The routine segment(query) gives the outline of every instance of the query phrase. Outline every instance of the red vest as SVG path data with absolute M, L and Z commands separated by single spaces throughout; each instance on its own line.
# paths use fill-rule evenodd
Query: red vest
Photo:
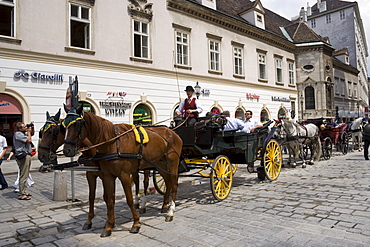
M 189 103 L 188 99 L 185 99 L 184 105 L 185 113 L 185 117 L 189 116 L 190 117 L 198 117 L 198 113 L 193 112 L 193 113 L 188 114 L 187 112 L 186 114 L 186 110 L 190 109 L 191 110 L 196 110 L 196 107 L 195 102 L 196 98 L 192 98 L 192 99 Z

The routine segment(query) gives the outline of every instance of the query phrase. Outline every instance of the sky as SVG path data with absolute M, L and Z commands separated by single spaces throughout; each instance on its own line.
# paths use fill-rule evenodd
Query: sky
M 307 11 L 307 3 L 309 3 L 309 6 L 313 6 L 318 0 L 261 0 L 262 6 L 284 17 L 289 20 L 293 17 L 298 16 L 300 11 L 301 7 L 305 7 Z M 364 26 L 367 44 L 369 52 L 370 54 L 370 11 L 369 13 L 370 7 L 370 0 L 345 0 L 351 2 L 357 2 L 359 6 L 360 13 L 362 20 Z M 370 76 L 370 56 L 367 60 L 368 62 L 368 76 Z

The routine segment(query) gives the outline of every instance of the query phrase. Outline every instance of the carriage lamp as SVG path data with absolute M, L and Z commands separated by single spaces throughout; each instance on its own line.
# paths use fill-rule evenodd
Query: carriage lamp
M 196 82 L 196 86 L 194 87 L 195 91 L 195 93 L 198 100 L 201 93 L 201 87 L 200 87 L 198 82 Z

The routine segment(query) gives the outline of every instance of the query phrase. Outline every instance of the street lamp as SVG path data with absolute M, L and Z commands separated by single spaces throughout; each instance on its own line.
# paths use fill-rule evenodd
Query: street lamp
M 200 87 L 198 82 L 196 82 L 196 86 L 194 87 L 195 91 L 195 93 L 198 100 L 201 93 L 201 87 Z
M 303 106 L 303 102 L 304 98 L 302 93 L 301 95 L 300 98 L 301 102 L 300 100 L 301 106 L 301 120 L 305 119 L 304 118 Z
M 357 102 L 357 118 L 359 118 L 359 102 Z

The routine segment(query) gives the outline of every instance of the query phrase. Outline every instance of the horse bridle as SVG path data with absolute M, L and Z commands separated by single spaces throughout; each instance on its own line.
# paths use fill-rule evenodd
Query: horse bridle
M 85 121 L 81 115 L 77 113 L 73 112 L 69 112 L 67 115 L 67 116 L 62 123 L 63 127 L 66 129 L 67 129 L 74 124 L 77 124 L 78 137 L 78 141 L 74 141 L 66 139 L 62 142 L 65 144 L 67 144 L 74 145 L 78 151 L 79 145 L 79 141 L 81 141 L 82 127 L 82 126 L 85 122 Z M 68 117 L 76 117 L 76 119 L 72 121 L 68 124 L 66 126 L 65 122 Z
M 51 146 L 44 145 L 40 144 L 39 143 L 38 148 L 49 150 L 49 155 L 52 153 L 56 154 L 56 150 L 55 147 L 57 139 L 57 137 L 60 131 L 63 132 L 62 129 L 61 124 L 57 122 L 52 118 L 48 120 L 47 120 L 42 128 L 40 129 L 39 134 L 39 138 L 43 139 L 42 138 L 42 137 L 48 124 L 51 126 L 57 126 L 57 128 L 53 128 L 52 131 L 52 135 L 53 141 Z

